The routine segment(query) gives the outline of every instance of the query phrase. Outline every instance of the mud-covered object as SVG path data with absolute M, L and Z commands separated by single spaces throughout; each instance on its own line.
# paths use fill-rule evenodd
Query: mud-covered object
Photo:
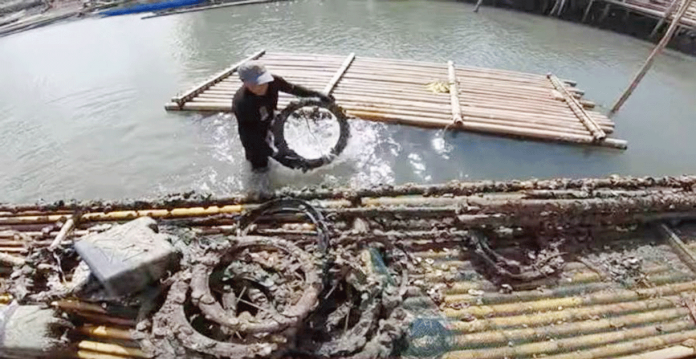
M 75 244 L 75 248 L 81 257 L 88 265 L 92 273 L 102 284 L 110 294 L 126 296 L 138 292 L 162 277 L 178 264 L 178 255 L 174 248 L 169 241 L 169 235 L 159 233 L 156 223 L 152 218 L 142 217 L 124 224 L 114 227 L 106 231 L 85 237 Z
M 301 169 L 305 171 L 323 166 L 330 163 L 344 151 L 350 136 L 350 127 L 346 116 L 341 107 L 334 103 L 325 102 L 314 99 L 305 99 L 288 104 L 274 120 L 271 129 L 274 139 L 274 144 L 277 150 L 273 157 L 277 161 L 288 168 L 297 169 Z M 291 149 L 285 138 L 285 125 L 290 117 L 297 111 L 305 107 L 309 107 L 322 108 L 328 110 L 338 122 L 340 129 L 340 134 L 336 143 L 331 149 L 329 154 L 316 158 L 304 158 Z
M 58 358 L 67 357 L 66 350 L 69 344 L 64 334 L 73 326 L 67 321 L 59 317 L 57 313 L 51 308 L 43 308 L 37 305 L 19 305 L 15 302 L 0 309 L 0 358 Z
M 245 236 L 229 239 L 221 243 L 200 243 L 191 247 L 183 265 L 186 269 L 176 274 L 164 304 L 153 317 L 151 324 L 143 322 L 138 325 L 138 338 L 143 349 L 155 358 L 167 358 L 178 357 L 195 358 L 208 356 L 238 358 L 264 357 L 285 351 L 303 318 L 316 306 L 322 287 L 319 268 L 313 256 L 290 242 L 271 237 Z M 249 305 L 259 309 L 255 314 L 251 314 Z
M 390 264 L 385 263 L 386 257 L 374 247 L 362 247 L 366 244 L 353 241 L 354 245 L 360 244 L 354 251 L 340 246 L 333 252 L 334 262 L 333 272 L 344 273 L 343 278 L 334 278 L 334 285 L 321 295 L 322 300 L 320 305 L 298 333 L 295 352 L 303 357 L 326 358 L 384 358 L 393 357 L 396 350 L 396 344 L 404 338 L 413 317 L 402 305 L 408 280 L 407 270 L 404 263 L 406 259 L 391 247 L 385 250 Z

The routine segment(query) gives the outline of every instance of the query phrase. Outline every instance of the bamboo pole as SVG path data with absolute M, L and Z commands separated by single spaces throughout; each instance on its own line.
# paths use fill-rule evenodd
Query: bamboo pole
M 426 69 L 430 68 L 432 70 L 441 71 L 442 67 L 440 63 L 434 62 L 420 61 L 397 59 L 389 59 L 365 57 L 360 56 L 353 66 L 358 67 L 364 64 L 375 66 L 379 70 L 387 68 L 404 68 L 411 69 L 415 67 Z M 492 69 L 473 67 L 461 67 L 456 71 L 469 71 L 484 74 L 498 74 L 509 77 L 515 78 L 541 80 L 545 78 L 541 75 L 531 74 L 506 70 Z M 295 57 L 298 54 L 275 52 L 267 54 L 264 58 L 275 56 L 277 61 L 284 61 Z M 306 58 L 312 61 L 322 60 L 324 58 L 314 55 L 310 55 Z M 570 80 L 561 80 L 571 86 L 575 86 L 577 82 Z M 343 58 L 334 56 L 335 61 L 340 62 Z
M 65 300 L 61 300 L 50 303 L 52 307 L 61 309 L 62 310 L 68 310 L 84 312 L 83 311 L 98 313 L 103 314 L 108 314 L 107 310 L 99 305 L 78 301 Z
M 256 53 L 226 69 L 200 84 L 178 96 L 172 98 L 172 101 L 176 103 L 179 107 L 183 106 L 186 102 L 194 97 L 235 72 L 239 66 L 248 61 L 260 58 L 265 52 L 265 50 L 261 50 Z
M 60 231 L 53 241 L 48 247 L 51 251 L 58 247 L 65 239 L 72 230 L 73 230 L 75 222 L 73 218 L 69 218 L 62 226 Z
M 631 82 L 628 87 L 612 107 L 609 113 L 611 115 L 615 114 L 620 109 L 624 102 L 628 99 L 640 82 L 652 65 L 656 57 L 666 46 L 679 26 L 681 19 L 689 7 L 693 0 L 684 0 L 683 3 L 678 12 L 672 21 L 666 33 L 656 46 L 643 65 Z
M 96 338 L 102 338 L 122 340 L 134 340 L 129 330 L 120 329 L 111 327 L 103 326 L 86 325 L 78 328 L 79 332 L 85 335 Z
M 596 141 L 601 141 L 605 139 L 606 135 L 596 122 L 585 112 L 581 104 L 572 96 L 568 92 L 558 78 L 555 75 L 549 74 L 547 76 L 557 91 L 561 92 L 564 98 L 566 103 L 575 114 L 580 122 L 586 127 Z
M 607 345 L 603 347 L 595 348 L 585 351 L 582 357 L 584 359 L 615 358 L 619 355 L 629 354 L 671 345 L 677 344 L 696 337 L 696 330 L 686 330 L 680 332 L 663 335 L 654 335 L 647 338 Z M 545 359 L 578 359 L 577 355 L 569 353 L 545 357 Z
M 559 308 L 557 307 L 571 308 L 601 304 L 618 303 L 623 303 L 638 300 L 642 298 L 659 295 L 673 295 L 689 291 L 696 289 L 696 282 L 686 282 L 684 283 L 668 284 L 653 288 L 634 290 L 618 290 L 614 291 L 593 293 L 582 297 L 568 297 L 543 299 L 530 302 L 497 304 L 488 306 L 484 305 L 478 306 L 473 306 L 465 309 L 446 312 L 446 314 L 455 314 L 460 317 L 465 316 L 473 316 L 479 318 L 484 318 L 492 316 L 501 316 L 552 310 Z
M 533 343 L 518 345 L 511 347 L 506 346 L 500 348 L 496 348 L 476 350 L 466 350 L 451 352 L 445 355 L 445 358 L 470 359 L 502 359 L 506 357 L 524 357 L 543 354 L 552 354 L 560 352 L 571 352 L 588 347 L 595 347 L 611 343 L 638 339 L 653 336 L 661 332 L 655 328 L 659 325 L 654 325 L 650 326 L 634 328 L 575 337 L 550 341 L 545 340 Z M 667 333 L 690 330 L 695 333 L 693 322 L 683 320 L 659 324 L 660 329 Z M 568 354 L 560 354 L 569 357 L 577 358 L 577 356 L 568 356 Z
M 581 135 L 586 135 L 587 133 L 584 127 L 578 123 L 563 120 L 547 119 L 542 117 L 536 118 L 526 116 L 518 114 L 505 114 L 499 115 L 495 113 L 488 115 L 484 115 L 485 111 L 470 111 L 468 107 L 464 114 L 469 120 L 475 123 L 483 123 L 503 125 L 513 125 L 523 128 L 530 128 L 544 130 L 554 130 L 573 133 Z M 350 115 L 355 111 L 364 111 L 378 113 L 384 116 L 392 116 L 396 117 L 405 115 L 410 117 L 410 115 L 443 120 L 451 119 L 444 114 L 440 114 L 419 110 L 412 110 L 406 107 L 401 107 L 391 106 L 379 109 L 358 103 L 341 101 L 342 106 Z M 612 127 L 607 127 L 601 126 L 609 132 L 613 131 Z
M 577 345 L 583 342 L 579 340 L 575 341 L 578 335 L 589 335 L 604 331 L 612 331 L 616 328 L 630 327 L 675 320 L 689 314 L 685 308 L 671 308 L 613 317 L 558 324 L 552 327 L 510 329 L 503 332 L 499 330 L 459 335 L 454 337 L 453 349 L 473 348 L 494 345 L 504 347 L 511 341 L 518 345 L 546 339 L 548 337 L 557 338 L 567 336 L 573 336 L 573 344 Z M 593 340 L 598 339 L 594 336 Z
M 583 17 L 581 21 L 583 23 L 585 23 L 589 15 L 591 8 L 594 3 L 595 0 L 590 0 L 587 7 L 586 8 Z
M 507 328 L 536 327 L 566 322 L 572 322 L 582 320 L 592 320 L 598 317 L 611 317 L 639 312 L 643 313 L 656 310 L 667 309 L 673 309 L 679 300 L 679 296 L 669 296 L 660 298 L 653 298 L 635 301 L 597 305 L 575 308 L 565 308 L 561 311 L 555 310 L 537 313 L 533 315 L 525 314 L 483 318 L 479 318 L 474 321 L 451 321 L 451 330 L 456 332 L 467 333 L 502 330 Z M 451 319 L 469 318 L 467 317 L 455 316 L 451 313 L 445 315 Z
M 124 359 L 124 357 L 119 355 L 120 356 L 117 356 L 96 352 L 84 350 L 78 350 L 75 355 L 75 358 L 80 359 Z
M 461 124 L 463 120 L 462 119 L 462 112 L 460 107 L 459 98 L 458 82 L 455 73 L 455 69 L 453 61 L 448 61 L 448 71 L 449 89 L 451 104 L 452 119 L 455 124 Z
M 0 263 L 12 266 L 21 266 L 25 263 L 25 259 L 24 258 L 9 254 L 5 253 L 0 253 Z
M 667 225 L 663 223 L 658 226 L 658 228 L 663 236 L 665 237 L 670 245 L 683 262 L 692 272 L 696 273 L 696 257 L 692 251 L 687 247 L 677 234 L 672 231 Z
M 113 325 L 130 327 L 134 327 L 136 324 L 135 320 L 111 316 L 103 314 L 100 314 L 89 312 L 78 311 L 73 314 L 79 317 L 86 319 L 91 323 L 108 323 Z
M 696 352 L 694 348 L 681 345 L 678 345 L 673 347 L 662 349 L 645 353 L 621 357 L 616 359 L 685 359 L 692 358 Z
M 648 193 L 662 193 L 666 190 L 670 191 L 670 196 L 681 192 L 685 188 L 696 186 L 696 176 L 668 177 L 607 177 L 578 179 L 562 178 L 548 180 L 502 181 L 489 181 L 457 182 L 442 184 L 415 184 L 391 186 L 377 186 L 359 189 L 337 188 L 333 189 L 323 188 L 315 188 L 310 191 L 285 189 L 277 192 L 278 196 L 291 196 L 299 199 L 336 202 L 340 200 L 352 202 L 361 198 L 393 196 L 415 196 L 434 197 L 446 195 L 464 196 L 487 193 L 507 193 L 521 192 L 527 195 L 536 190 L 551 191 L 559 191 L 582 190 L 591 191 L 589 198 L 601 198 L 606 193 L 632 193 L 636 191 L 644 191 Z M 124 202 L 108 203 L 109 211 L 116 211 L 141 209 L 149 205 L 149 209 L 155 209 L 159 206 L 196 207 L 221 206 L 253 203 L 252 199 L 245 195 L 233 195 L 206 200 L 188 199 L 177 199 L 171 205 L 165 200 L 161 203 L 157 201 L 147 202 Z M 59 214 L 69 208 L 71 212 L 76 208 L 84 212 L 104 212 L 106 204 L 89 202 L 51 206 Z M 39 211 L 45 215 L 50 213 L 44 206 L 37 204 L 0 206 L 0 209 L 7 211 L 12 210 L 21 218 L 25 212 Z M 46 226 L 39 224 L 29 226 L 41 228 Z M 556 197 L 555 192 L 545 197 Z M 95 226 L 102 227 L 103 223 Z
M 148 355 L 141 350 L 136 348 L 132 348 L 114 344 L 110 344 L 92 341 L 83 340 L 78 343 L 78 348 L 95 352 L 108 354 L 113 355 L 127 356 L 139 358 L 148 358 Z
M 354 60 L 355 58 L 355 53 L 350 53 L 343 63 L 339 69 L 324 88 L 323 92 L 326 94 L 331 94 L 338 83 L 344 75 Z
M 541 119 L 535 119 L 522 116 L 507 116 L 489 115 L 485 117 L 477 114 L 466 111 L 464 115 L 467 120 L 473 123 L 489 124 L 507 126 L 515 126 L 521 129 L 535 129 L 537 130 L 565 132 L 578 135 L 587 135 L 586 130 L 582 127 L 566 121 L 558 121 Z M 377 109 L 364 105 L 346 102 L 341 101 L 341 104 L 348 114 L 357 115 L 357 112 L 366 112 L 371 113 L 377 116 L 400 118 L 404 116 L 413 116 L 425 119 L 433 119 L 443 121 L 451 121 L 451 118 L 445 115 L 422 111 L 414 111 L 407 108 L 389 106 L 391 107 Z M 613 129 L 608 128 L 609 132 Z
M 668 8 L 665 12 L 663 17 L 661 17 L 649 36 L 651 39 L 655 37 L 656 36 L 658 31 L 669 18 L 680 2 L 682 0 L 672 0 L 672 2 Z

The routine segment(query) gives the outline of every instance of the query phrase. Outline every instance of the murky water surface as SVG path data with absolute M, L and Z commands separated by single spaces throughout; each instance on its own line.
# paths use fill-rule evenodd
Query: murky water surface
M 499 9 L 485 8 L 478 14 L 472 13 L 472 5 L 447 1 L 397 0 L 302 0 L 272 4 L 238 7 L 143 20 L 136 16 L 93 19 L 47 27 L 0 39 L 0 201 L 29 202 L 37 199 L 138 197 L 193 189 L 221 194 L 244 189 L 249 174 L 232 116 L 165 113 L 162 106 L 171 96 L 257 50 L 317 52 L 440 61 L 545 74 L 549 72 L 578 81 L 588 98 L 605 107 L 610 106 L 651 50 L 652 45 L 632 38 L 566 22 Z M 497 179 L 562 176 L 649 175 L 676 175 L 696 172 L 696 59 L 669 51 L 660 57 L 650 73 L 617 117 L 617 136 L 630 142 L 626 152 L 515 140 L 464 133 L 450 133 L 365 122 L 352 122 L 353 137 L 344 155 L 329 167 L 305 174 L 275 166 L 271 172 L 273 187 L 317 184 L 357 186 L 380 183 L 441 182 L 453 179 Z

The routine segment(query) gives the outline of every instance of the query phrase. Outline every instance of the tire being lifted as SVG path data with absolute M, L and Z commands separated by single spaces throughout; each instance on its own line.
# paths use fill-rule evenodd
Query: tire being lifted
M 350 128 L 346 116 L 341 107 L 334 103 L 329 103 L 313 99 L 302 99 L 302 100 L 290 103 L 275 119 L 271 128 L 274 138 L 274 144 L 278 151 L 273 157 L 277 161 L 287 167 L 294 169 L 301 169 L 304 171 L 317 168 L 330 163 L 344 151 L 350 136 Z M 318 107 L 328 110 L 335 118 L 338 122 L 340 129 L 340 134 L 338 140 L 331 150 L 330 153 L 319 158 L 314 158 L 310 159 L 302 157 L 290 148 L 285 138 L 285 125 L 289 117 L 298 110 L 306 107 Z

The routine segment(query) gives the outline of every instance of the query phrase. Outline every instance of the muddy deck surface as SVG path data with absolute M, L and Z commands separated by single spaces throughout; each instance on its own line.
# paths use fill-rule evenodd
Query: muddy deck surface
M 566 181 L 453 183 L 448 185 L 390 187 L 350 191 L 317 190 L 294 193 L 294 197 L 308 199 L 325 217 L 325 221 L 308 221 L 286 214 L 248 216 L 260 210 L 256 203 L 242 196 L 220 199 L 184 196 L 146 202 L 57 204 L 50 206 L 4 206 L 1 221 L 2 261 L 16 266 L 3 265 L 5 290 L 23 303 L 51 303 L 69 316 L 76 327 L 68 336 L 75 347 L 68 350 L 69 357 L 90 358 L 105 355 L 139 358 L 154 354 L 206 358 L 191 347 L 236 358 L 256 353 L 306 357 L 310 352 L 321 356 L 485 358 L 649 358 L 643 354 L 661 350 L 692 354 L 690 347 L 696 337 L 696 279 L 693 253 L 696 249 L 696 222 L 685 221 L 696 209 L 693 189 L 696 179 L 688 177 L 677 179 L 619 179 Z M 46 247 L 53 243 L 67 217 L 82 219 L 56 250 L 68 282 L 83 275 L 70 243 L 144 214 L 158 219 L 160 232 L 179 239 L 173 243 L 183 252 L 182 269 L 166 280 L 165 298 L 152 301 L 146 296 L 113 299 L 91 293 L 77 299 L 62 288 L 44 265 L 55 263 Z M 204 281 L 216 292 L 216 279 L 200 281 L 220 260 L 236 262 L 227 269 L 244 280 L 232 285 L 231 296 L 217 293 L 212 296 L 223 305 L 219 310 L 200 293 L 187 300 L 189 285 L 195 294 Z M 195 305 L 216 322 L 221 310 L 237 312 L 237 320 L 226 325 L 248 334 L 235 335 L 199 318 Z M 166 341 L 169 331 L 156 328 L 180 328 L 177 320 L 190 320 L 198 334 L 185 330 Z M 332 258 L 328 278 L 312 269 L 328 257 Z M 270 293 L 246 288 L 250 280 L 276 289 Z M 285 332 L 285 327 L 298 328 L 312 336 Z M 221 346 L 219 340 L 235 343 L 232 347 Z M 241 227 L 249 237 L 236 237 Z M 329 237 L 316 237 L 316 228 Z M 279 341 L 278 336 L 292 338 L 291 342 Z

